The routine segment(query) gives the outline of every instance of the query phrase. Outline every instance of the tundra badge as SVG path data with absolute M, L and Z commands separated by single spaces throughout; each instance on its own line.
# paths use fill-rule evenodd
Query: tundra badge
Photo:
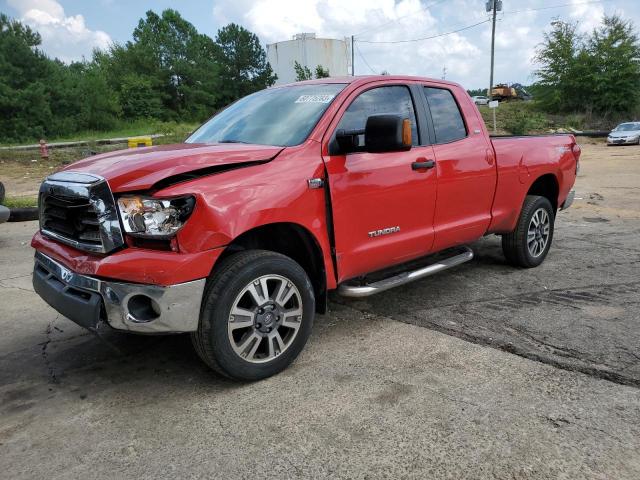
M 395 227 L 390 227 L 373 231 L 368 232 L 368 236 L 371 238 L 400 232 L 400 227 L 398 226 L 393 226 Z

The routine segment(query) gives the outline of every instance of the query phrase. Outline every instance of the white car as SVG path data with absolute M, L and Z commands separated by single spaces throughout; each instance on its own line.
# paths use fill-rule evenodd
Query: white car
M 484 96 L 473 96 L 472 99 L 476 105 L 488 105 L 489 101 L 490 101 L 488 97 Z
M 630 144 L 635 144 L 640 145 L 640 122 L 626 122 L 628 123 L 623 123 L 614 128 L 609 134 L 607 138 L 607 145 Z

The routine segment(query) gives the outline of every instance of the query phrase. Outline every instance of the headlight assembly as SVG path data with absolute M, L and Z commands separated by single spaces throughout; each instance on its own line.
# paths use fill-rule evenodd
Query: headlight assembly
M 195 203 L 195 197 L 189 196 L 163 199 L 135 195 L 137 196 L 123 196 L 118 199 L 118 206 L 121 218 L 125 231 L 132 236 L 158 238 L 169 238 L 180 230 L 194 209 Z

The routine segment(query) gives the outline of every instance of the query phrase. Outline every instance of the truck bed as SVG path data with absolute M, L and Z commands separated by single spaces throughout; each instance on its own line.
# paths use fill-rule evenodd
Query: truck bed
M 575 180 L 577 164 L 573 151 L 576 144 L 575 137 L 571 134 L 546 134 L 542 135 L 491 136 L 491 140 L 496 156 L 497 174 L 497 182 L 492 215 L 493 219 L 489 228 L 489 233 L 506 233 L 513 230 L 519 213 L 519 207 L 522 203 L 532 182 L 544 176 L 555 176 L 553 180 L 557 187 L 557 208 L 564 202 Z

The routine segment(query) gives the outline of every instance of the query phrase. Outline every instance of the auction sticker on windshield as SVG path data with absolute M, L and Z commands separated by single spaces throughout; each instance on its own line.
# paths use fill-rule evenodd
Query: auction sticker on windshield
M 329 103 L 336 95 L 324 94 L 319 94 L 317 95 L 301 95 L 294 103 Z

